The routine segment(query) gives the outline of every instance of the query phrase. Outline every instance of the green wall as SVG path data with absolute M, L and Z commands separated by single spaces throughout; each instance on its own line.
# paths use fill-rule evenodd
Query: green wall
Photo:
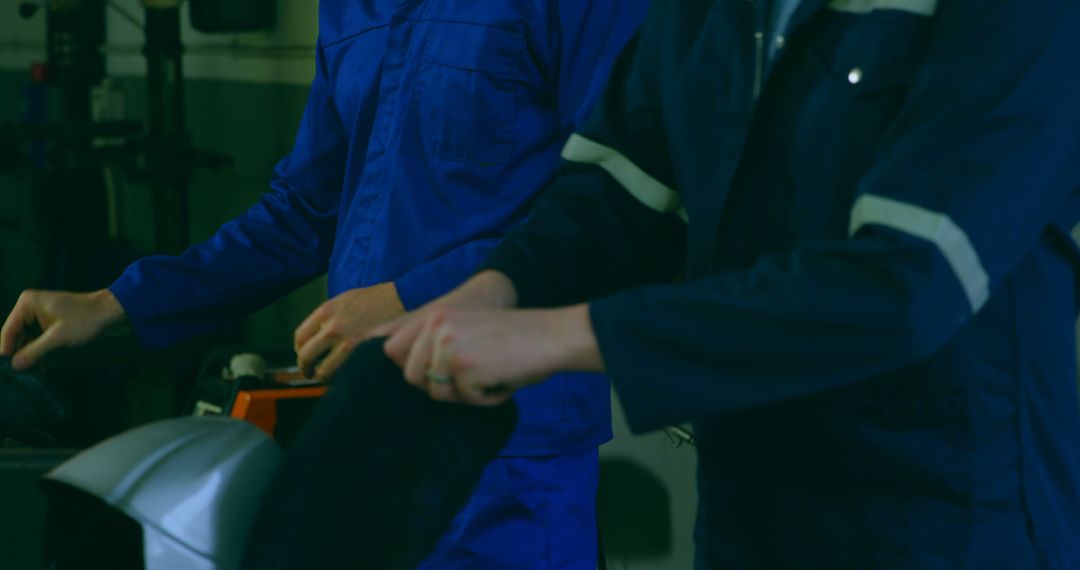
M 198 79 L 186 83 L 188 123 L 193 142 L 198 148 L 232 155 L 235 163 L 219 172 L 196 170 L 190 189 L 190 230 L 193 241 L 207 239 L 223 223 L 242 212 L 267 191 L 269 178 L 276 162 L 289 151 L 305 103 L 307 88 L 290 84 L 264 84 Z M 253 316 L 246 323 L 250 343 L 259 348 L 290 348 L 292 330 L 324 298 L 325 283 L 320 279 Z M 145 185 L 121 179 L 119 186 L 119 226 L 121 235 L 131 240 L 143 252 L 153 252 L 152 199 Z M 0 232 L 0 253 L 6 262 L 3 297 L 10 300 L 16 288 L 37 286 L 33 279 L 38 269 L 37 257 L 40 253 L 21 231 L 4 227 Z M 25 174 L 2 174 L 0 178 L 0 218 L 21 216 L 29 209 L 29 177 Z M 22 112 L 21 92 L 27 82 L 25 72 L 0 71 L 0 124 L 16 121 Z M 145 81 L 141 78 L 124 77 L 112 80 L 124 95 L 127 118 L 140 119 L 145 116 Z

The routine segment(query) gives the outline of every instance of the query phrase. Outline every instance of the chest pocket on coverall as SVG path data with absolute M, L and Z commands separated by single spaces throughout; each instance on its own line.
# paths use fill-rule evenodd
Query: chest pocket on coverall
M 468 162 L 506 163 L 511 159 L 515 137 L 516 106 L 521 87 L 518 75 L 525 44 L 523 36 L 513 31 L 477 24 L 426 21 L 417 23 L 413 33 L 419 37 L 416 75 L 402 125 L 401 152 L 448 160 Z
M 813 47 L 808 50 L 803 68 L 810 77 L 794 129 L 790 152 L 793 180 L 796 187 L 792 225 L 797 237 L 803 240 L 846 239 L 851 206 L 858 182 L 872 167 L 882 136 L 901 111 L 912 84 L 916 81 L 926 54 L 931 22 L 929 18 L 898 12 L 875 12 L 857 17 L 855 21 L 841 15 L 824 26 Z M 828 211 L 824 211 L 823 204 L 830 204 Z

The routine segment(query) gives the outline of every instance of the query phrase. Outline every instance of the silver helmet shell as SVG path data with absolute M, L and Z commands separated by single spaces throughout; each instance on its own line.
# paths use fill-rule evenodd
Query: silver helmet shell
M 265 433 L 248 423 L 227 418 L 193 417 L 156 422 L 122 433 L 80 453 L 45 476 L 45 480 L 70 486 L 97 497 L 142 525 L 146 570 L 223 570 L 237 567 L 240 563 L 249 530 L 264 492 L 283 452 Z

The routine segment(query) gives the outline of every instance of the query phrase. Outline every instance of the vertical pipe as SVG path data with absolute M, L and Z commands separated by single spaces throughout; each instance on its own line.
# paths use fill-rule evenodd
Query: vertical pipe
M 86 121 L 90 119 L 90 90 L 104 78 L 104 56 L 101 48 L 105 39 L 105 11 L 104 0 L 53 0 L 48 3 L 47 17 L 47 50 L 50 82 L 59 88 L 63 98 L 63 121 Z
M 187 132 L 182 67 L 182 47 L 180 33 L 180 0 L 144 0 L 146 17 L 144 54 L 147 61 L 148 135 L 147 165 L 150 175 L 149 179 L 154 201 L 154 220 L 156 249 L 163 253 L 179 253 L 189 244 L 188 188 L 192 163 L 189 136 Z
M 93 279 L 79 264 L 92 259 L 94 252 L 103 251 L 107 235 L 105 220 L 105 193 L 99 169 L 87 165 L 84 160 L 91 143 L 88 138 L 50 140 L 43 161 L 45 168 L 34 177 L 34 223 L 42 237 L 43 264 L 39 280 L 35 285 L 40 287 L 82 289 Z M 79 126 L 88 124 L 91 119 L 91 91 L 104 78 L 105 0 L 49 0 L 46 4 L 47 55 L 48 59 L 46 78 L 61 102 L 59 115 L 48 119 L 61 124 Z

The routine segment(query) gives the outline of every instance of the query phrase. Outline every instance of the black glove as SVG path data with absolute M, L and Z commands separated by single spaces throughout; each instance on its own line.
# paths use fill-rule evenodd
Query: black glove
M 383 354 L 383 339 L 360 345 L 348 363 L 335 375 L 331 388 L 289 450 L 266 495 L 251 532 L 243 568 L 257 570 L 312 568 L 391 570 L 412 570 L 430 554 L 468 499 L 485 468 L 509 439 L 517 420 L 517 407 L 510 401 L 492 409 L 437 402 L 406 383 L 398 366 Z

